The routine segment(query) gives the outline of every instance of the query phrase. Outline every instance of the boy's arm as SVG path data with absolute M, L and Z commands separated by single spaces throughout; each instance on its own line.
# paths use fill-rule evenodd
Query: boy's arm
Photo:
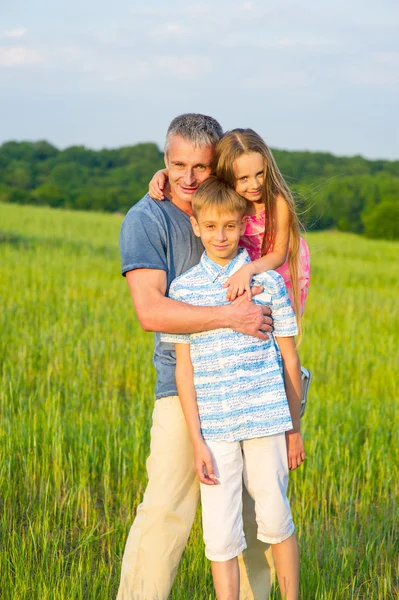
M 190 354 L 190 345 L 185 343 L 180 344 L 175 344 L 176 356 L 176 380 L 179 397 L 193 446 L 195 459 L 195 469 L 201 483 L 213 485 L 217 482 L 214 474 L 211 454 L 205 443 L 201 434 L 200 423 L 196 398 L 196 391 L 194 385 L 194 372 Z M 206 466 L 206 472 L 203 471 Z
M 142 328 L 146 331 L 153 331 L 169 333 L 190 333 L 228 327 L 241 333 L 248 334 L 263 340 L 268 338 L 267 333 L 272 331 L 271 311 L 269 307 L 256 305 L 243 296 L 228 305 L 211 307 L 199 307 L 171 299 L 165 296 L 167 284 L 166 271 L 157 269 L 149 269 L 142 268 L 128 271 L 126 277 L 136 312 Z M 260 287 L 256 291 L 260 293 Z
M 300 363 L 296 349 L 294 337 L 277 337 L 283 361 L 284 380 L 293 426 L 292 430 L 286 432 L 288 459 L 289 469 L 293 470 L 300 466 L 306 457 L 300 430 L 300 417 L 302 386 L 301 378 Z

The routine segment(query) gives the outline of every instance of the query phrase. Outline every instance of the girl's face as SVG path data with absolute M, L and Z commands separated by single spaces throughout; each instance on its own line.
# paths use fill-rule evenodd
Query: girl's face
M 233 170 L 235 177 L 235 191 L 247 200 L 251 202 L 257 202 L 262 200 L 262 189 L 264 181 L 264 160 L 261 154 L 253 152 L 249 154 L 245 154 L 236 159 L 233 164 Z

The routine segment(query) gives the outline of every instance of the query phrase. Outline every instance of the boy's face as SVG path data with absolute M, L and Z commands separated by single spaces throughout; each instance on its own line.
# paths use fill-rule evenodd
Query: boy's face
M 203 208 L 196 217 L 192 216 L 190 219 L 195 235 L 201 239 L 209 258 L 223 267 L 237 255 L 240 236 L 245 232 L 246 218 L 240 214 L 233 212 L 227 212 L 223 213 L 209 208 Z

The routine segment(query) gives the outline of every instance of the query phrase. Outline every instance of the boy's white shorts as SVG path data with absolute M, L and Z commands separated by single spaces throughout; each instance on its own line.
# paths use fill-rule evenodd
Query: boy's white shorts
M 236 442 L 217 442 L 205 440 L 213 456 L 214 471 L 219 483 L 213 486 L 201 484 L 202 517 L 206 557 L 213 561 L 226 561 L 240 554 L 246 547 L 242 516 L 242 480 L 255 502 L 255 510 L 258 529 L 257 539 L 269 544 L 275 544 L 283 541 L 292 535 L 294 528 L 289 502 L 286 495 L 288 483 L 288 466 L 285 433 Z

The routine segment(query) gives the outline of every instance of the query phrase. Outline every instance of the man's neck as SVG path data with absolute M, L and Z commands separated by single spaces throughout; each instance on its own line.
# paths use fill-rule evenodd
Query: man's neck
M 165 197 L 166 197 L 177 207 L 184 212 L 189 216 L 193 216 L 193 214 L 191 202 L 180 201 L 173 197 L 173 194 L 168 183 L 165 184 L 164 193 Z

